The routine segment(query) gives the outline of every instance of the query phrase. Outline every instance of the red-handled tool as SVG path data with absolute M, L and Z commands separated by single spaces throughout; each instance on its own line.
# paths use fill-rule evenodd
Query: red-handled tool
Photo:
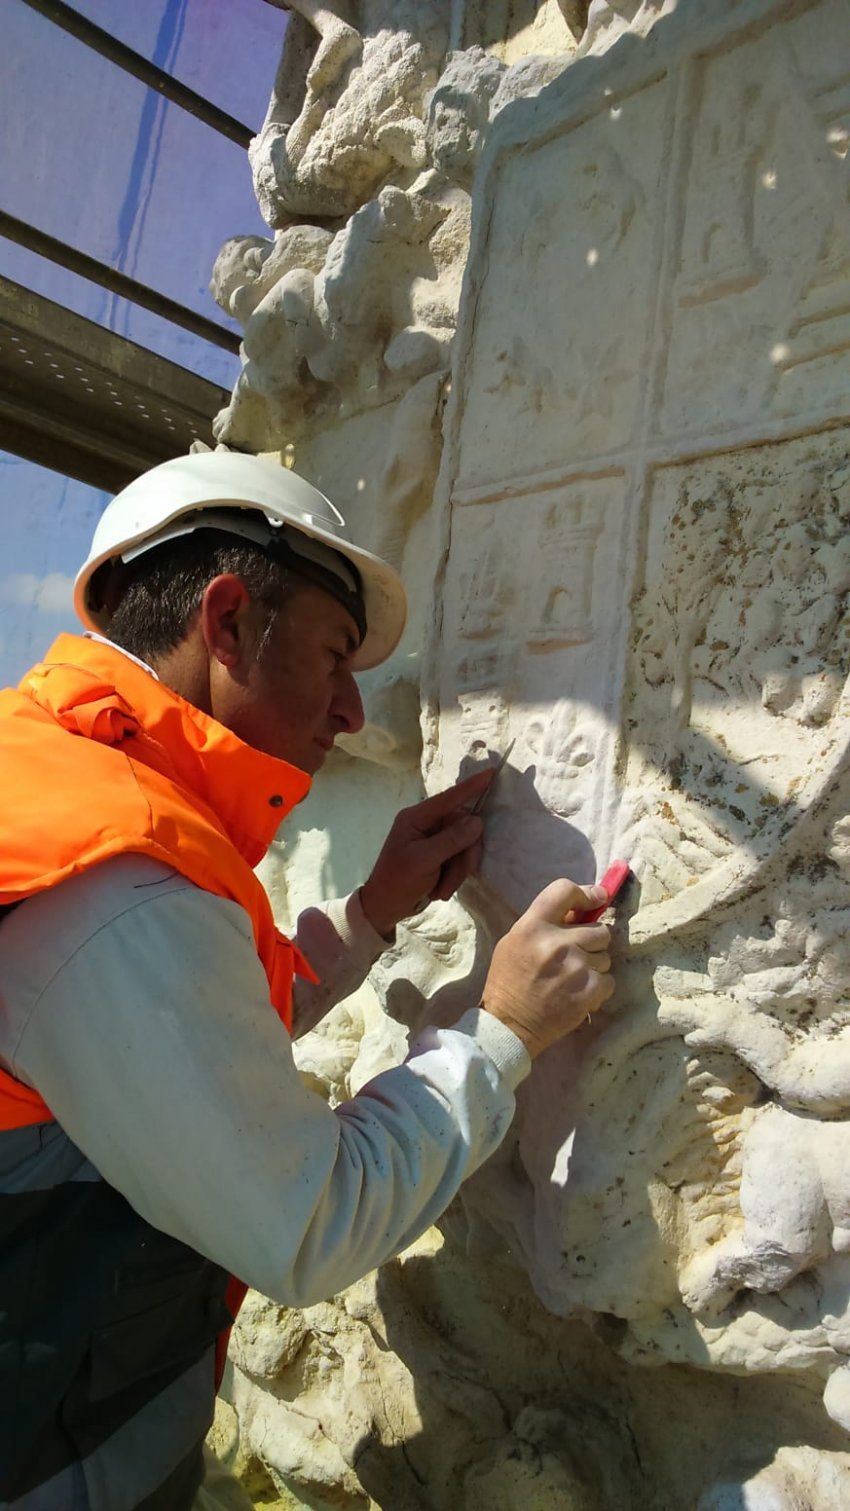
M 585 924 L 597 922 L 608 908 L 632 873 L 628 863 L 622 860 L 616 860 L 610 866 L 599 883 L 608 892 L 608 900 L 603 904 L 579 915 L 578 921 Z

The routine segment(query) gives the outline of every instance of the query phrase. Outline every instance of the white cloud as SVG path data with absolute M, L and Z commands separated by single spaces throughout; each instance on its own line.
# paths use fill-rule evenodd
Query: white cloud
M 54 572 L 41 577 L 31 573 L 16 573 L 0 581 L 0 603 L 30 608 L 45 614 L 69 614 L 73 612 L 73 577 Z

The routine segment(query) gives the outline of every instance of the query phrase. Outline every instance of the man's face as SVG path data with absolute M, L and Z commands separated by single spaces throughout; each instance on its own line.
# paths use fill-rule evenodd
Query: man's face
M 349 664 L 359 645 L 359 634 L 352 616 L 337 600 L 317 586 L 305 585 L 290 596 L 275 621 L 268 643 L 259 658 L 254 657 L 244 676 L 233 678 L 226 695 L 228 705 L 217 714 L 243 741 L 270 755 L 286 760 L 312 776 L 320 768 L 339 733 L 359 731 L 364 721 L 360 693 Z

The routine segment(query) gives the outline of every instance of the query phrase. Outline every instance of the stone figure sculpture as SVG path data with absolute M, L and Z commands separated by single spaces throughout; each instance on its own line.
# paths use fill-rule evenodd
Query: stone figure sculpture
M 558 69 L 549 59 L 526 61 L 508 68 L 476 46 L 448 58 L 439 78 L 436 62 L 446 51 L 437 6 L 417 12 L 416 31 L 389 33 L 384 23 L 360 40 L 362 47 L 333 54 L 348 71 L 346 83 L 333 89 L 323 68 L 319 84 L 309 68 L 297 122 L 281 119 L 292 111 L 277 95 L 251 152 L 261 207 L 278 234 L 272 245 L 259 238 L 236 238 L 221 250 L 211 287 L 221 306 L 243 321 L 245 365 L 231 403 L 214 427 L 220 441 L 257 448 L 297 436 L 307 417 L 400 397 L 412 383 L 432 372 L 447 372 L 469 236 L 469 187 L 488 120 L 515 96 L 538 90 Z M 336 232 L 290 221 L 297 214 L 348 219 Z M 323 10 L 329 47 L 340 36 Z M 373 85 L 381 100 L 370 100 Z
M 319 42 L 318 49 L 309 69 L 306 80 L 307 90 L 313 96 L 321 95 L 333 86 L 348 61 L 359 53 L 362 45 L 360 34 L 347 18 L 347 6 L 344 0 L 301 0 L 268 0 L 268 2 L 302 17 L 318 34 Z
M 290 215 L 335 216 L 350 214 L 374 193 L 395 166 L 414 168 L 422 163 L 422 100 L 436 81 L 436 70 L 446 48 L 447 6 L 439 0 L 425 0 L 414 7 L 409 1 L 346 8 L 352 24 L 341 15 L 342 7 L 304 2 L 290 7 L 318 33 L 319 47 L 305 75 L 299 73 L 304 46 L 303 29 L 296 27 L 287 39 L 267 119 L 251 150 L 258 199 L 263 213 L 273 226 Z
M 850 39 L 841 0 L 596 1 L 546 0 L 508 5 L 351 3 L 295 6 L 271 107 L 251 154 L 258 197 L 275 239 L 235 238 L 215 265 L 215 297 L 245 325 L 245 368 L 216 429 L 222 442 L 294 453 L 300 470 L 332 482 L 367 537 L 405 572 L 414 588 L 412 626 L 383 683 L 366 689 L 368 727 L 331 771 L 323 800 L 355 808 L 364 824 L 387 783 L 438 784 L 517 741 L 490 805 L 483 874 L 461 907 L 423 913 L 340 1019 L 304 1049 L 306 1072 L 336 1098 L 403 1053 L 408 1031 L 429 1018 L 449 1022 L 494 938 L 541 884 L 567 871 L 591 880 L 617 852 L 631 857 L 639 880 L 618 914 L 623 965 L 616 1007 L 536 1067 L 507 1145 L 464 1191 L 443 1230 L 369 1282 L 308 1315 L 243 1322 L 233 1389 L 244 1457 L 314 1505 L 564 1506 L 842 1507 L 850 1498 L 850 1279 L 847 705 L 849 540 Z M 307 814 L 297 855 L 338 888 L 347 857 L 326 854 Z

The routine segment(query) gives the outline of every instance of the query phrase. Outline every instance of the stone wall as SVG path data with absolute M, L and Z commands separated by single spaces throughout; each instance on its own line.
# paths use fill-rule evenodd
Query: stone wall
M 366 680 L 367 728 L 336 754 L 264 872 L 284 925 L 305 902 L 358 884 L 396 807 L 517 740 L 490 811 L 483 874 L 458 903 L 436 906 L 405 928 L 366 986 L 298 1051 L 314 1086 L 337 1099 L 404 1054 L 408 1033 L 427 1017 L 448 1023 L 475 996 L 493 939 L 553 875 L 591 879 L 625 853 L 638 877 L 617 917 L 618 993 L 603 1017 L 537 1062 L 506 1144 L 417 1248 L 326 1305 L 292 1315 L 253 1297 L 236 1333 L 220 1438 L 266 1496 L 309 1507 L 837 1507 L 850 1503 L 850 1028 L 848 1024 L 846 696 L 850 408 L 850 29 L 844 0 L 680 0 L 674 3 L 361 4 L 335 9 L 322 37 L 293 18 L 267 122 L 251 153 L 258 194 L 275 241 L 237 239 L 222 250 L 213 287 L 245 326 L 245 369 L 217 428 L 220 441 L 277 453 L 332 494 L 364 542 L 398 563 L 411 587 L 411 625 L 395 657 Z

